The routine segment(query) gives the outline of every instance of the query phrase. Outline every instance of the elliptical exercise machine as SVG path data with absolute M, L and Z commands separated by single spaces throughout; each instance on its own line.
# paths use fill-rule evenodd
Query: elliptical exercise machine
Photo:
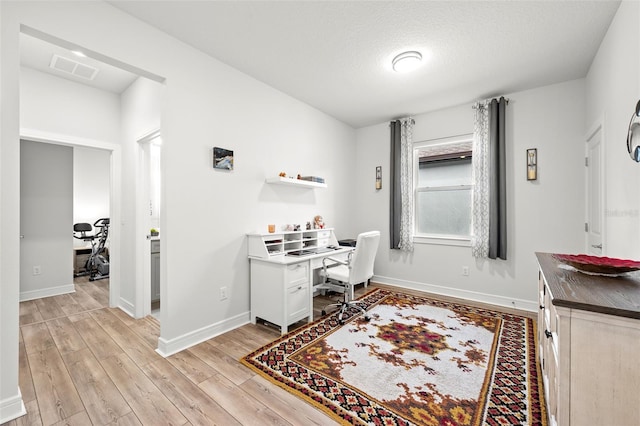
M 109 277 L 109 262 L 103 254 L 106 250 L 105 245 L 108 237 L 110 222 L 110 218 L 100 218 L 92 225 L 88 223 L 80 223 L 74 224 L 74 238 L 82 240 L 91 243 L 92 250 L 85 264 L 85 273 L 75 275 L 77 276 L 90 274 L 90 281 L 104 279 Z M 97 231 L 95 234 L 89 234 L 93 229 L 94 226 Z

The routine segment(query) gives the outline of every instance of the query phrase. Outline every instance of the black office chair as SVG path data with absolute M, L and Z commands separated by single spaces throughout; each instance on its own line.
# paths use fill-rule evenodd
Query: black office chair
M 338 320 L 342 325 L 344 314 L 349 307 L 354 307 L 361 311 L 368 322 L 369 318 L 364 308 L 358 305 L 360 302 L 354 300 L 354 289 L 355 285 L 362 283 L 366 285 L 374 273 L 373 271 L 376 253 L 379 245 L 380 231 L 370 231 L 358 235 L 355 250 L 349 253 L 348 258 L 346 262 L 341 260 L 329 257 L 323 259 L 323 266 L 321 273 L 325 278 L 325 282 L 317 288 L 324 289 L 343 291 L 344 295 L 343 301 L 325 306 L 322 311 L 322 315 L 326 315 L 326 309 L 330 307 L 335 306 L 339 308 Z

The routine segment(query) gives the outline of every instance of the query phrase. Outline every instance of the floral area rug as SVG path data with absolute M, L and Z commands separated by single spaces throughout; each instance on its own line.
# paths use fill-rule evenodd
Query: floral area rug
M 244 357 L 241 362 L 275 383 L 327 412 L 339 422 L 345 424 L 396 425 L 547 425 L 540 372 L 536 361 L 535 322 L 528 318 L 379 289 L 375 289 L 361 298 L 372 319 L 367 323 L 354 309 L 341 327 L 334 313 L 290 333 Z

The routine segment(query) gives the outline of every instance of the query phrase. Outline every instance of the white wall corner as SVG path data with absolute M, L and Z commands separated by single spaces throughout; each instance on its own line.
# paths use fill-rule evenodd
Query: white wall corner
M 73 283 L 66 285 L 35 290 L 20 292 L 20 302 L 54 296 L 71 293 L 75 293 L 75 288 Z
M 380 276 L 375 275 L 370 281 L 401 288 L 408 289 L 461 299 L 493 305 L 498 307 L 502 307 L 532 312 L 538 312 L 538 305 L 536 301 L 505 297 L 484 293 L 435 285 Z
M 11 397 L 4 399 L 0 401 L 0 424 L 3 424 L 26 414 L 26 409 L 23 402 L 19 388 L 17 394 Z
M 172 339 L 165 339 L 161 337 L 158 340 L 158 347 L 156 352 L 165 358 L 176 353 L 239 327 L 250 322 L 250 312 L 243 313 L 216 323 L 212 324 L 182 335 Z
M 119 301 L 118 308 L 122 310 L 126 313 L 133 318 L 136 318 L 134 312 L 135 314 L 135 308 L 134 304 L 127 300 L 121 297 L 120 297 Z

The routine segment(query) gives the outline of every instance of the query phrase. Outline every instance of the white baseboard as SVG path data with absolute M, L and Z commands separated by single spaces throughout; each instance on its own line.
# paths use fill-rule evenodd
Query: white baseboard
M 20 294 L 20 302 L 42 298 L 54 296 L 76 292 L 75 291 L 74 283 L 66 285 L 41 289 L 22 292 Z
M 120 296 L 118 307 L 126 313 L 133 318 L 135 318 L 134 311 L 135 313 L 135 309 L 133 304 L 127 300 L 121 297 Z
M 421 291 L 434 294 L 452 297 L 504 307 L 533 312 L 538 312 L 538 302 L 515 298 L 511 298 L 495 295 L 429 284 L 380 276 L 375 275 L 371 280 L 378 283 L 402 288 Z
M 158 340 L 158 349 L 155 351 L 162 356 L 167 357 L 188 348 L 219 335 L 246 324 L 250 323 L 250 313 L 246 312 L 238 315 L 193 331 L 169 340 L 160 337 Z
M 18 394 L 6 399 L 0 400 L 0 424 L 3 424 L 26 414 L 26 409 L 23 402 L 20 391 L 18 388 Z

